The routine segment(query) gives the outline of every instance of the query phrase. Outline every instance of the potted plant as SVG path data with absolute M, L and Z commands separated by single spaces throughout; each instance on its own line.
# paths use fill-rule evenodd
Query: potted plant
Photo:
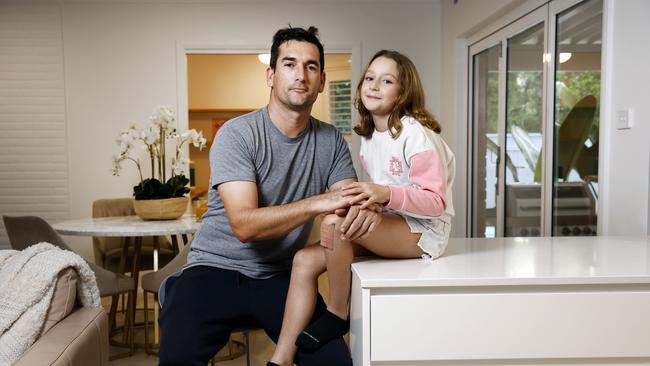
M 112 157 L 113 163 L 112 174 L 119 177 L 123 161 L 129 160 L 134 163 L 137 168 L 140 180 L 139 184 L 133 187 L 134 207 L 136 214 L 143 219 L 152 220 L 174 219 L 182 216 L 186 209 L 188 200 L 186 194 L 190 191 L 187 186 L 189 182 L 184 173 L 183 169 L 188 163 L 182 149 L 185 143 L 190 143 L 201 150 L 206 146 L 206 140 L 201 133 L 193 129 L 179 134 L 175 127 L 175 115 L 171 106 L 158 106 L 150 117 L 150 125 L 141 130 L 135 122 L 129 128 L 120 132 L 117 142 L 120 148 L 120 154 Z M 149 156 L 151 174 L 149 178 L 144 178 L 142 166 L 139 158 L 133 155 L 134 145 L 140 143 Z M 168 139 L 176 142 L 175 150 L 171 157 L 170 175 L 167 180 L 167 143 Z

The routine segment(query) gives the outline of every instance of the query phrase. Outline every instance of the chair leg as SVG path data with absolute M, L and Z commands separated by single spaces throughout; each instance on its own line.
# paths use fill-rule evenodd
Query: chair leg
M 244 333 L 246 352 L 246 364 L 247 366 L 251 366 L 250 351 L 250 346 L 251 346 L 250 342 L 249 331 L 246 331 L 242 333 Z
M 125 347 L 129 350 L 127 352 L 111 356 L 108 358 L 112 361 L 121 358 L 125 357 L 129 357 L 133 355 L 135 351 L 134 336 L 133 334 L 134 330 L 133 326 L 133 322 L 131 319 L 132 309 L 133 308 L 129 307 L 126 309 L 126 313 L 123 324 L 123 342 L 121 343 L 110 340 L 110 344 L 121 347 Z M 129 291 L 129 297 L 133 296 L 133 291 Z
M 131 303 L 131 307 L 129 317 L 129 326 L 131 330 L 129 333 L 129 342 L 132 343 L 134 342 L 134 329 L 136 320 L 137 304 L 137 289 L 133 291 L 132 292 L 133 300 Z
M 116 317 L 118 301 L 119 295 L 113 295 L 111 301 L 111 306 L 109 312 L 109 335 L 111 334 L 116 327 Z
M 132 313 L 127 315 L 129 315 L 129 327 L 128 331 L 129 335 L 129 340 L 130 354 L 133 355 L 135 351 L 135 336 L 134 332 L 135 322 L 135 300 L 137 299 L 136 295 L 137 293 L 137 289 L 130 294 L 128 295 L 134 297 L 132 312 Z
M 148 309 L 148 295 L 149 295 L 147 291 L 143 290 L 144 312 L 144 332 L 145 352 L 148 354 L 153 354 L 152 352 L 152 348 L 149 341 L 149 332 Z
M 129 341 L 128 336 L 129 336 L 128 331 L 128 325 L 130 324 L 131 314 L 131 308 L 130 303 L 132 296 L 130 291 L 129 293 L 127 302 L 127 306 L 124 308 L 123 325 L 122 342 L 127 345 Z
M 122 295 L 118 295 L 120 300 L 121 305 L 120 310 L 121 313 L 125 313 L 126 309 L 126 295 L 124 294 L 120 294 Z
M 135 320 L 135 306 L 129 304 L 126 309 L 126 313 L 124 316 L 124 342 L 128 345 L 132 353 L 134 349 L 134 338 L 133 332 L 134 328 L 133 328 Z M 132 296 L 135 302 L 135 291 L 129 291 L 129 301 Z

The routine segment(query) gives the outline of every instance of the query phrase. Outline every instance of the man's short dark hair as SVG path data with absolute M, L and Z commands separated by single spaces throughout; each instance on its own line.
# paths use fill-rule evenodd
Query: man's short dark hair
M 284 43 L 293 40 L 306 42 L 314 44 L 318 48 L 320 55 L 320 69 L 322 73 L 324 70 L 324 53 L 323 46 L 318 37 L 318 29 L 312 25 L 306 30 L 300 27 L 295 28 L 290 26 L 289 27 L 278 30 L 273 37 L 273 43 L 271 49 L 270 67 L 275 71 L 280 46 Z

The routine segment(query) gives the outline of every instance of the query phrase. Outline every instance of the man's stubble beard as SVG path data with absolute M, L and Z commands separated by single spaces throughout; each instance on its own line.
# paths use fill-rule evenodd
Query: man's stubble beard
M 318 94 L 312 97 L 307 97 L 303 103 L 297 103 L 293 102 L 290 96 L 290 92 L 286 92 L 283 99 L 276 95 L 277 100 L 290 110 L 297 112 L 310 111 L 317 100 Z

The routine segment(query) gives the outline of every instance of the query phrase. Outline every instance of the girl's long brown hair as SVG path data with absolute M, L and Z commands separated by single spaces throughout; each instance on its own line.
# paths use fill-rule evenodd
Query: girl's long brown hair
M 404 116 L 409 116 L 414 118 L 421 124 L 437 133 L 441 133 L 441 128 L 439 123 L 425 107 L 425 99 L 423 87 L 418 73 L 412 61 L 404 55 L 396 51 L 388 50 L 381 50 L 374 55 L 367 65 L 358 84 L 354 101 L 354 104 L 358 111 L 360 116 L 360 122 L 354 127 L 354 131 L 360 136 L 369 137 L 371 136 L 375 128 L 371 113 L 366 109 L 361 100 L 361 89 L 368 69 L 374 60 L 380 57 L 385 57 L 394 60 L 397 64 L 399 75 L 399 81 L 401 92 L 393 110 L 389 116 L 388 125 L 389 132 L 393 138 L 397 138 L 401 134 L 402 126 L 400 119 Z

